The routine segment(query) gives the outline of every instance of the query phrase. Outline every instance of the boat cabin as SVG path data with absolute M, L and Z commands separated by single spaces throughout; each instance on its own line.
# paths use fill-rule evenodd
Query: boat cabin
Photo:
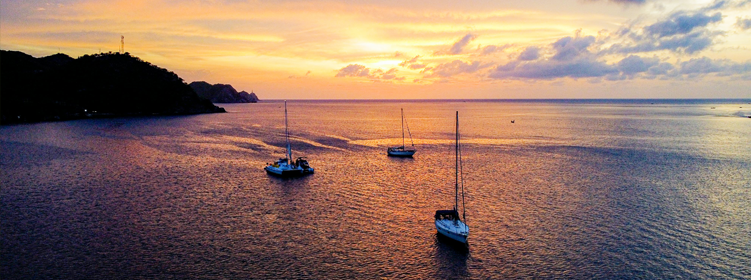
M 460 220 L 458 211 L 456 210 L 437 210 L 435 214 L 435 219 L 438 220 Z
M 306 169 L 310 168 L 309 164 L 306 158 L 304 157 L 298 157 L 295 162 L 295 166 L 301 167 L 305 169 Z

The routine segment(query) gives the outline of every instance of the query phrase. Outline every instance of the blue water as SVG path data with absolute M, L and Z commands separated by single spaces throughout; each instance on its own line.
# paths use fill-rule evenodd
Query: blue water
M 173 117 L 99 119 L 0 127 L 0 279 L 182 279 L 186 278 L 259 279 L 371 279 L 375 278 L 454 279 L 552 278 L 751 279 L 751 109 L 751 100 L 487 100 L 483 101 L 289 101 L 293 156 L 307 156 L 317 174 L 297 179 L 280 179 L 265 174 L 262 167 L 284 154 L 283 102 L 271 101 L 253 104 L 223 104 L 229 113 Z M 459 111 L 463 150 L 469 247 L 457 246 L 437 236 L 433 223 L 434 210 L 452 208 L 454 192 L 453 145 L 455 111 Z M 418 151 L 413 159 L 388 158 L 385 147 L 401 143 L 400 108 L 404 108 L 406 120 Z

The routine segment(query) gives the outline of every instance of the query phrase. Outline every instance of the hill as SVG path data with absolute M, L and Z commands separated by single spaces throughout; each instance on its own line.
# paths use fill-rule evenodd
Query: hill
M 225 84 L 218 84 L 212 85 L 203 81 L 199 81 L 188 84 L 200 97 L 205 98 L 215 103 L 257 103 L 259 100 L 255 93 L 248 93 L 244 91 L 238 92 L 231 85 Z
M 2 124 L 77 119 L 82 118 L 128 116 L 163 115 L 177 115 L 224 112 L 223 108 L 217 107 L 208 100 L 201 98 L 179 77 L 174 73 L 144 61 L 127 53 L 104 53 L 84 56 L 74 59 L 64 54 L 58 54 L 41 58 L 35 58 L 22 52 L 10 51 L 0 51 L 0 97 Z

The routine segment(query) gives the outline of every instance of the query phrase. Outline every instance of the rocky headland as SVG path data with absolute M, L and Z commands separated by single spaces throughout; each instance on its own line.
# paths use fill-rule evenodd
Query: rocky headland
M 248 93 L 245 91 L 238 92 L 233 86 L 226 84 L 210 84 L 204 81 L 197 81 L 189 84 L 189 85 L 200 97 L 205 98 L 214 103 L 257 103 L 259 100 L 255 93 Z

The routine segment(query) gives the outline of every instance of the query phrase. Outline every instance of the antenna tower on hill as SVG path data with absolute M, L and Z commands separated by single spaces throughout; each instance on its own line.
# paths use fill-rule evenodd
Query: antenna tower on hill
M 125 36 L 121 35 L 121 41 L 120 52 L 121 54 L 124 53 L 124 37 Z

